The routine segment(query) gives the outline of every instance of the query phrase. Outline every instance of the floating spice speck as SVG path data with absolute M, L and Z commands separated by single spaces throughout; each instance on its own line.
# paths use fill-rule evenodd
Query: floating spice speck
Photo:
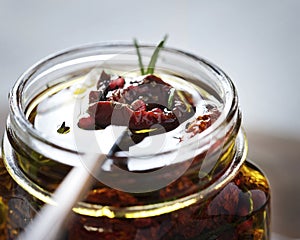
M 62 134 L 66 134 L 70 132 L 70 127 L 66 126 L 64 121 L 61 126 L 58 128 L 57 133 Z

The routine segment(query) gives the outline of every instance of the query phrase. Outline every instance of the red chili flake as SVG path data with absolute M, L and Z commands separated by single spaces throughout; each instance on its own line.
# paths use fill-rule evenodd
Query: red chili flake
M 204 131 L 205 130 L 210 126 L 211 126 L 211 120 L 210 115 L 206 114 L 207 115 L 198 116 L 194 121 L 189 124 L 185 132 L 192 133 L 193 136 Z

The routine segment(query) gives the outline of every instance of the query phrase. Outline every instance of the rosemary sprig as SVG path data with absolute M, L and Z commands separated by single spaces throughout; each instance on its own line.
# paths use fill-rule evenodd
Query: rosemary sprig
M 138 57 L 138 59 L 140 70 L 142 75 L 149 74 L 153 74 L 154 72 L 155 66 L 158 58 L 159 52 L 164 45 L 167 39 L 167 35 L 165 35 L 164 39 L 158 44 L 154 51 L 152 56 L 151 57 L 150 62 L 149 62 L 147 70 L 145 72 L 144 66 L 142 62 L 142 59 L 141 54 L 139 48 L 139 46 L 136 39 L 134 39 L 134 43 Z
M 140 52 L 138 43 L 136 39 L 134 39 L 134 43 L 136 50 L 138 58 L 139 65 L 141 73 L 141 75 L 144 75 L 145 74 L 144 70 L 144 66 L 143 66 L 141 54 Z
M 150 60 L 147 71 L 147 74 L 152 74 L 154 73 L 155 65 L 157 61 L 159 52 L 161 49 L 162 47 L 163 49 L 164 44 L 167 39 L 167 34 L 164 38 L 158 45 L 154 51 L 154 52 Z

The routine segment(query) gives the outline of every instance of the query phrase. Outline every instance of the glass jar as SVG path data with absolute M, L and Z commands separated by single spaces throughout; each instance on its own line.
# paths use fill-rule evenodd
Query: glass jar
M 64 231 L 64 238 L 69 239 L 228 239 L 269 239 L 270 213 L 270 192 L 267 179 L 260 170 L 246 159 L 248 149 L 245 135 L 241 128 L 241 116 L 236 89 L 228 76 L 215 65 L 204 59 L 175 49 L 162 48 L 156 63 L 155 74 L 167 78 L 171 77 L 176 85 L 188 91 L 196 91 L 198 97 L 205 107 L 213 106 L 219 111 L 213 123 L 205 130 L 189 138 L 177 136 L 182 133 L 185 137 L 187 127 L 192 123 L 179 125 L 179 131 L 149 135 L 150 142 L 145 142 L 135 151 L 124 150 L 118 155 L 108 156 L 106 161 L 86 196 L 74 206 L 68 226 Z M 46 58 L 29 69 L 18 80 L 9 95 L 10 111 L 3 140 L 3 162 L 1 162 L 1 191 L 0 208 L 2 217 L 1 228 L 3 239 L 14 239 L 26 226 L 44 204 L 55 204 L 52 194 L 71 169 L 84 163 L 84 154 L 88 152 L 86 143 L 81 142 L 74 129 L 75 144 L 71 145 L 52 136 L 34 127 L 35 109 L 41 102 L 65 89 L 70 90 L 77 94 L 74 101 L 78 104 L 82 96 L 88 93 L 91 75 L 95 74 L 95 69 L 107 69 L 120 75 L 136 73 L 139 68 L 135 46 L 128 44 L 92 44 L 66 50 Z M 155 48 L 151 46 L 141 46 L 140 50 L 144 61 L 148 63 Z M 93 130 L 89 135 L 88 144 L 99 144 Z M 59 108 L 62 103 L 55 103 L 52 108 Z M 78 119 L 78 115 L 73 114 L 72 119 Z

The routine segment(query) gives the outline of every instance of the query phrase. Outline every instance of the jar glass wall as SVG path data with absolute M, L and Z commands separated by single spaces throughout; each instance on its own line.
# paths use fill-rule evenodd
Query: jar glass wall
M 85 198 L 74 206 L 69 226 L 65 231 L 68 239 L 221 239 L 269 239 L 269 216 L 270 194 L 267 180 L 258 168 L 246 161 L 247 147 L 245 136 L 241 129 L 241 117 L 236 89 L 227 75 L 215 65 L 204 59 L 173 49 L 165 48 L 160 51 L 154 74 L 166 82 L 162 89 L 172 86 L 180 93 L 188 93 L 194 104 L 193 118 L 179 121 L 178 126 L 170 131 L 159 127 L 154 128 L 138 143 L 109 156 L 101 168 L 100 173 L 94 176 L 95 181 Z M 92 131 L 77 129 L 78 120 L 85 109 L 81 103 L 87 98 L 91 99 L 92 89 L 103 71 L 113 76 L 128 78 L 133 82 L 140 78 L 138 60 L 135 47 L 131 45 L 119 44 L 107 45 L 93 44 L 67 50 L 51 56 L 36 64 L 20 77 L 10 94 L 10 113 L 3 142 L 3 157 L 2 170 L 9 183 L 2 191 L 3 212 L 7 219 L 3 224 L 8 239 L 16 237 L 45 203 L 53 204 L 52 194 L 73 167 L 83 166 L 86 154 L 91 151 L 102 152 L 108 139 L 106 130 L 97 129 Z M 140 46 L 141 54 L 145 63 L 149 62 L 155 47 L 150 46 Z M 200 121 L 203 125 L 208 114 L 210 125 L 202 131 L 186 131 Z M 67 123 L 72 129 L 68 134 L 56 134 L 61 122 Z M 25 206 L 26 212 L 17 210 L 22 204 Z M 14 198 L 21 199 L 21 203 L 14 204 Z M 160 80 L 150 84 L 154 89 Z

